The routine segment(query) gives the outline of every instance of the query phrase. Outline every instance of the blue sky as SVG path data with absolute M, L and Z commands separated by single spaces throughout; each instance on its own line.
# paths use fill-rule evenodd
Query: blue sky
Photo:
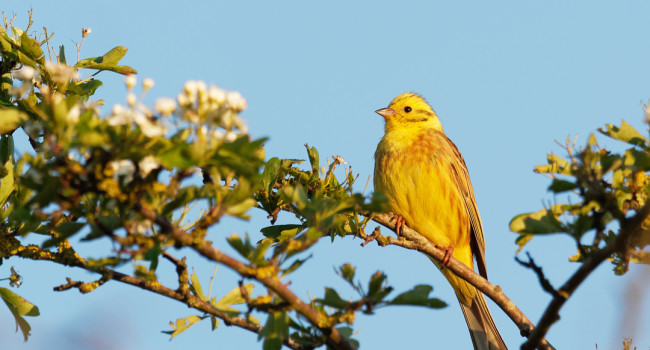
M 151 77 L 157 83 L 146 99 L 150 104 L 159 96 L 176 96 L 187 79 L 202 80 L 243 94 L 250 107 L 242 114 L 255 137 L 268 137 L 266 156 L 306 159 L 303 143 L 317 147 L 322 157 L 340 154 L 359 175 L 358 190 L 372 173 L 374 150 L 383 133 L 383 119 L 374 113 L 401 92 L 414 91 L 424 95 L 437 112 L 448 136 L 458 145 L 468 165 L 484 225 L 489 277 L 536 323 L 551 297 L 540 290 L 535 275 L 514 262 L 516 235 L 508 231 L 509 220 L 518 213 L 537 210 L 550 200 L 564 201 L 547 193 L 547 179 L 532 172 L 533 165 L 544 163 L 546 152 L 562 153 L 554 141 L 577 135 L 581 145 L 590 133 L 607 123 L 619 123 L 622 118 L 644 131 L 641 102 L 650 99 L 649 3 L 644 1 L 551 1 L 441 2 L 331 1 L 324 5 L 295 1 L 274 2 L 170 1 L 53 2 L 43 1 L 14 1 L 1 7 L 7 15 L 18 14 L 16 25 L 25 27 L 28 8 L 34 8 L 34 29 L 49 28 L 55 45 L 65 44 L 69 61 L 74 55 L 74 41 L 79 42 L 82 26 L 93 29 L 82 48 L 81 57 L 97 56 L 120 44 L 130 49 L 122 62 L 138 69 L 140 78 Z M 13 259 L 0 266 L 0 275 L 7 275 L 12 264 L 26 279 L 17 292 L 40 307 L 41 316 L 31 320 L 33 337 L 24 344 L 7 311 L 0 311 L 0 334 L 8 349 L 180 349 L 209 346 L 221 349 L 256 349 L 262 346 L 251 333 L 222 325 L 213 333 L 204 322 L 171 341 L 159 331 L 168 329 L 168 321 L 189 315 L 190 310 L 176 302 L 117 283 L 108 284 L 85 296 L 73 291 L 54 293 L 52 287 L 65 282 L 65 277 L 88 280 L 95 277 L 85 272 Z M 385 271 L 398 291 L 420 283 L 433 284 L 435 294 L 451 305 L 442 311 L 403 307 L 378 310 L 374 317 L 359 316 L 354 326 L 364 349 L 421 348 L 466 349 L 472 346 L 452 289 L 425 256 L 395 247 L 358 246 L 360 242 L 349 239 L 320 243 L 304 270 L 292 277 L 292 287 L 302 296 L 322 294 L 324 285 L 336 285 L 344 298 L 354 296 L 337 279 L 332 269 L 348 261 L 357 266 L 358 276 L 365 280 L 377 270 Z M 629 308 L 635 288 L 647 291 L 650 272 L 647 266 L 633 266 L 625 277 L 616 277 L 606 263 L 587 279 L 560 313 L 560 322 L 552 328 L 547 338 L 559 349 L 620 349 L 624 337 L 633 337 L 639 350 L 650 348 L 650 301 L 646 299 Z M 534 239 L 526 248 L 557 288 L 579 267 L 566 259 L 576 251 L 572 239 L 563 236 Z M 230 219 L 211 230 L 209 238 L 225 250 L 225 239 L 232 231 L 257 237 L 267 222 L 259 212 L 250 223 Z M 121 76 L 102 72 L 103 85 L 96 96 L 105 99 L 108 107 L 124 101 L 126 94 Z M 508 347 L 515 349 L 523 342 L 515 325 L 493 304 L 492 313 Z M 222 296 L 236 285 L 235 275 L 220 266 L 213 289 Z M 203 282 L 208 281 L 215 267 L 185 250 L 176 254 L 189 256 Z M 170 274 L 160 278 L 174 287 L 174 276 Z M 600 136 L 605 145 L 618 145 Z

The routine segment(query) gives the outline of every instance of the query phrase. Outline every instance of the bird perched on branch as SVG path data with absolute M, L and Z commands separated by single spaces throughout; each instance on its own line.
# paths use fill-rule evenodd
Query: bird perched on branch
M 374 187 L 387 197 L 389 209 L 396 215 L 398 235 L 405 224 L 417 231 L 438 247 L 447 251 L 442 261 L 433 260 L 454 289 L 467 323 L 474 347 L 482 350 L 507 349 L 495 325 L 482 293 L 444 267 L 452 256 L 473 269 L 475 257 L 480 275 L 487 278 L 485 262 L 485 248 L 483 230 L 473 190 L 466 165 L 456 146 L 445 134 L 436 113 L 422 97 L 414 93 L 404 93 L 394 98 L 388 107 L 375 111 L 385 119 L 385 133 L 378 145 L 375 154 Z

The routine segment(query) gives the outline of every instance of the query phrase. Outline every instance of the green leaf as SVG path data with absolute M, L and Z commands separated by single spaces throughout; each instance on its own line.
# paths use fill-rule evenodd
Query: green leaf
M 40 315 L 39 309 L 34 305 L 18 295 L 14 293 L 8 289 L 0 287 L 0 296 L 8 306 L 13 307 L 18 314 L 22 316 L 30 316 L 34 317 Z
M 40 313 L 37 307 L 8 289 L 0 287 L 0 296 L 7 306 L 14 317 L 16 324 L 16 331 L 21 330 L 25 341 L 27 341 L 30 334 L 31 328 L 27 321 L 21 316 L 38 316 Z
M 261 178 L 262 187 L 269 192 L 273 191 L 273 186 L 275 183 L 277 175 L 281 165 L 281 161 L 277 157 L 273 157 L 267 161 L 264 167 Z
M 23 112 L 13 108 L 0 108 L 0 135 L 4 136 L 12 132 L 19 127 L 22 122 L 28 119 L 28 115 Z
M 171 336 L 170 340 L 176 336 L 190 328 L 190 327 L 203 319 L 198 316 L 192 315 L 185 318 L 181 318 L 177 319 L 175 323 L 170 322 L 170 326 L 172 327 L 173 331 L 166 331 L 162 332 L 172 335 Z
M 232 235 L 227 238 L 227 242 L 240 254 L 244 257 L 248 259 L 251 255 L 254 248 L 251 243 L 247 234 L 245 237 L 245 240 L 243 240 L 237 235 L 233 233 Z
M 319 154 L 316 148 L 314 147 L 309 147 L 306 143 L 305 146 L 307 150 L 310 163 L 312 167 L 312 172 L 316 175 L 318 175 L 319 169 Z
M 14 149 L 13 135 L 5 135 L 0 140 L 0 165 L 2 168 L 2 173 L 0 176 L 0 207 L 2 207 L 15 188 L 14 159 L 13 157 Z
M 248 219 L 249 217 L 243 214 L 246 212 L 252 207 L 256 205 L 257 201 L 251 198 L 247 198 L 234 205 L 227 206 L 226 210 L 226 214 L 231 216 L 238 217 L 244 219 Z
M 555 193 L 559 193 L 567 191 L 574 189 L 578 187 L 578 185 L 572 182 L 564 180 L 558 179 L 553 179 L 553 180 L 551 184 L 548 189 L 548 190 L 553 192 Z
M 355 349 L 359 349 L 360 345 L 360 343 L 356 340 L 352 338 L 353 333 L 354 335 L 354 330 L 350 327 L 339 327 L 335 328 L 339 331 L 339 333 L 353 345 Z
M 303 209 L 308 205 L 309 199 L 302 185 L 298 184 L 295 186 L 285 186 L 282 190 L 282 192 L 288 202 L 294 203 L 299 209 Z
M 260 230 L 262 234 L 266 237 L 273 239 L 277 242 L 281 242 L 287 239 L 293 238 L 297 234 L 303 229 L 303 225 L 293 224 L 287 224 L 285 225 L 277 225 L 265 227 Z
M 331 288 L 325 287 L 325 297 L 322 299 L 316 299 L 316 301 L 326 305 L 341 309 L 343 309 L 349 304 L 340 297 L 338 292 Z
M 516 254 L 520 253 L 521 250 L 525 245 L 527 243 L 532 239 L 534 235 L 532 234 L 522 234 L 520 235 L 519 235 L 515 241 L 515 242 L 518 246 L 518 249 L 516 250 Z
M 80 82 L 76 82 L 73 84 L 68 86 L 68 90 L 73 92 L 76 94 L 83 96 L 89 96 L 93 95 L 98 88 L 104 84 L 99 80 L 94 79 L 90 79 L 89 81 Z
M 383 300 L 385 296 L 389 294 L 394 288 L 388 286 L 386 287 L 384 286 L 387 279 L 387 276 L 379 271 L 377 271 L 371 278 L 369 282 L 368 293 L 367 292 L 368 297 L 375 301 L 375 302 L 379 302 Z
M 236 304 L 241 304 L 246 302 L 245 298 L 241 293 L 240 287 L 236 287 L 218 301 L 216 303 L 214 306 L 218 308 L 225 306 L 228 306 Z M 249 296 L 253 293 L 254 285 L 250 283 L 242 285 Z
M 551 173 L 556 174 L 571 175 L 571 167 L 569 162 L 562 158 L 553 154 L 549 154 L 547 157 L 548 164 L 544 165 L 535 166 L 534 171 L 537 173 Z
M 606 124 L 606 130 L 599 128 L 598 131 L 612 138 L 637 146 L 648 149 L 649 145 L 648 146 L 649 141 L 641 134 L 629 124 L 624 120 L 622 120 L 620 127 L 615 126 L 611 124 Z
M 519 214 L 512 219 L 510 223 L 510 230 L 517 233 L 540 234 L 566 232 L 562 224 L 557 217 L 566 210 L 565 205 L 559 204 L 551 207 L 550 210 L 545 209 L 532 213 Z
M 183 142 L 184 143 L 178 143 L 174 145 L 170 148 L 161 154 L 156 158 L 162 165 L 169 169 L 174 168 L 182 169 L 186 169 L 196 164 L 190 157 L 188 153 L 188 144 Z
M 81 60 L 73 67 L 87 69 L 107 70 L 116 72 L 124 75 L 137 74 L 137 71 L 130 67 L 126 66 L 117 66 L 117 64 L 127 52 L 127 48 L 119 46 L 112 49 L 104 55 L 100 57 L 95 57 Z
M 289 315 L 285 312 L 275 312 L 270 314 L 264 327 L 259 334 L 258 339 L 264 338 L 263 349 L 266 350 L 277 350 L 281 349 L 283 340 L 289 336 Z
M 429 294 L 433 291 L 433 287 L 426 285 L 417 285 L 412 289 L 400 294 L 393 299 L 387 304 L 394 305 L 403 305 L 422 306 L 430 308 L 442 308 L 448 306 L 445 302 L 437 298 L 429 298 Z
M 66 61 L 64 46 L 62 44 L 59 48 L 59 62 L 63 64 L 67 64 Z
M 43 52 L 41 48 L 39 43 L 34 39 L 28 36 L 24 31 L 20 37 L 20 47 L 22 52 L 23 52 L 35 61 L 42 63 Z
M 210 316 L 211 320 L 211 330 L 213 331 L 218 327 L 219 323 L 219 319 L 214 316 Z
M 348 263 L 346 263 L 340 267 L 339 272 L 340 276 L 350 284 L 354 286 L 354 279 L 356 268 L 356 267 Z
M 193 294 L 198 297 L 202 300 L 207 302 L 209 298 L 203 294 L 203 291 L 201 285 L 197 276 L 193 268 L 192 270 L 192 274 L 190 278 L 190 289 L 192 293 Z

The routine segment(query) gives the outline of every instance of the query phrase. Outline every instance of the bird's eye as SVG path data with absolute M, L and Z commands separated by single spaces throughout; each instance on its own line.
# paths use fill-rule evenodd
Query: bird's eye
M 404 109 L 405 112 L 408 113 L 412 111 L 412 108 L 410 106 L 406 106 Z

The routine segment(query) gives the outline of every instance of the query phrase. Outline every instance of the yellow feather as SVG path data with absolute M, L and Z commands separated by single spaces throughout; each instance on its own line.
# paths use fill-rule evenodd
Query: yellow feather
M 407 225 L 423 235 L 434 244 L 446 247 L 453 245 L 453 257 L 472 268 L 476 257 L 480 273 L 486 277 L 483 231 L 466 165 L 458 149 L 445 135 L 436 113 L 422 97 L 413 93 L 405 93 L 398 96 L 385 108 L 377 111 L 385 120 L 385 133 L 378 145 L 375 154 L 374 187 L 388 198 L 389 209 L 395 214 L 404 218 Z M 453 274 L 448 269 L 442 268 L 442 272 L 454 289 L 466 319 L 475 349 L 507 349 L 493 321 L 482 294 L 471 285 Z M 438 267 L 440 262 L 434 261 Z

